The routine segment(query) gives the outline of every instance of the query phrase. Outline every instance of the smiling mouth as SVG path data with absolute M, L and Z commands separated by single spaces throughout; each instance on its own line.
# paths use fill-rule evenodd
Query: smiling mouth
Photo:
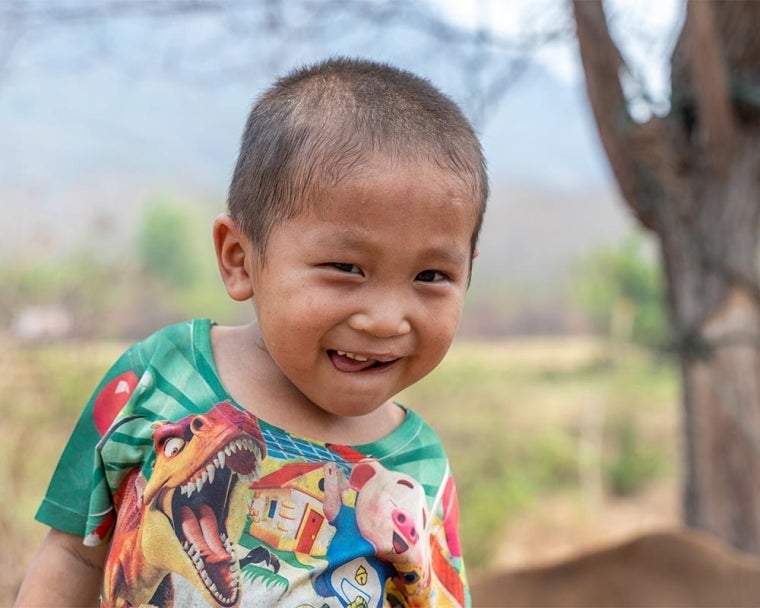
M 339 350 L 328 350 L 328 355 L 336 368 L 340 371 L 353 373 L 371 370 L 379 370 L 387 368 L 399 359 L 394 359 L 386 361 L 382 361 L 374 359 L 361 355 Z
M 395 552 L 400 555 L 407 551 L 409 547 L 408 543 L 395 531 L 393 534 L 393 547 Z

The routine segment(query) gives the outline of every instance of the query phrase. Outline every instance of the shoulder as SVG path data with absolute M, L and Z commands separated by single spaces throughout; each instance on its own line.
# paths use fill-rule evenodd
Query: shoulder
M 192 361 L 198 354 L 207 357 L 210 353 L 210 334 L 212 323 L 209 319 L 194 319 L 163 327 L 152 334 L 129 347 L 124 356 L 126 364 L 133 369 L 144 368 L 149 365 L 154 365 L 159 361 L 178 356 Z
M 436 430 L 421 416 L 413 410 L 401 404 L 396 404 L 405 414 L 403 421 L 393 434 L 389 438 L 398 443 L 399 447 L 408 450 L 418 450 L 423 448 L 430 454 L 436 453 L 437 456 L 444 456 L 444 449 L 442 441 Z
M 374 459 L 386 469 L 393 472 L 411 477 L 422 486 L 429 500 L 433 501 L 437 498 L 450 473 L 448 459 L 442 442 L 435 430 L 420 416 L 411 409 L 405 408 L 406 414 L 401 425 L 389 435 L 377 442 L 356 447 L 359 451 L 367 457 Z
M 94 416 L 101 435 L 105 435 L 108 427 L 118 419 L 123 423 L 129 420 L 135 422 L 145 416 L 148 423 L 160 419 L 175 419 L 184 415 L 188 412 L 209 407 L 224 397 L 218 398 L 210 348 L 210 321 L 201 319 L 174 324 L 163 328 L 141 341 L 132 345 L 109 371 L 91 398 Z
M 163 327 L 136 344 L 135 347 L 139 349 L 146 349 L 151 350 L 163 345 L 181 349 L 191 348 L 201 346 L 210 340 L 210 334 L 212 323 L 211 319 L 192 319 Z

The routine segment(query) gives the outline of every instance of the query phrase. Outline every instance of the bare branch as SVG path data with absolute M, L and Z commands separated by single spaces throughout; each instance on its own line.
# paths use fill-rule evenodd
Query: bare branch
M 32 1 L 28 2 L 12 2 L 0 7 L 0 20 L 12 19 L 23 20 L 30 25 L 53 23 L 62 24 L 66 23 L 89 22 L 99 19 L 116 19 L 134 17 L 173 18 L 179 15 L 192 15 L 222 12 L 230 8 L 243 9 L 254 5 L 244 0 L 225 0 L 221 2 L 210 0 L 164 0 L 160 2 L 149 0 L 114 0 L 106 2 L 95 3 L 89 2 L 60 4 L 49 2 Z
M 209 15 L 265 11 L 270 19 L 270 26 L 282 25 L 284 18 L 280 0 L 270 0 L 261 4 L 247 0 L 113 0 L 97 3 L 87 2 L 60 4 L 34 1 L 0 5 L 0 22 L 22 22 L 28 27 L 49 25 L 84 24 L 96 21 L 113 21 L 136 18 L 145 19 L 173 19 Z M 499 35 L 491 29 L 475 31 L 471 28 L 456 25 L 444 19 L 423 2 L 393 0 L 381 2 L 375 0 L 323 0 L 319 2 L 290 2 L 289 7 L 296 6 L 322 18 L 342 13 L 352 15 L 366 22 L 379 24 L 400 23 L 417 29 L 433 38 L 453 44 L 471 44 L 477 39 L 484 45 L 504 51 L 519 53 L 528 52 L 548 40 L 554 40 L 567 31 L 562 25 L 539 32 L 530 32 L 519 39 Z
M 588 96 L 603 146 L 622 193 L 627 202 L 644 226 L 652 228 L 654 220 L 651 214 L 651 192 L 641 195 L 639 168 L 630 150 L 632 137 L 637 127 L 628 112 L 625 95 L 621 82 L 621 74 L 627 71 L 627 67 L 609 32 L 601 0 L 573 0 L 572 4 L 576 22 L 576 31 L 582 63 L 584 68 Z M 653 135 L 650 129 L 648 136 L 649 140 Z
M 22 2 L 4 2 L 0 0 L 0 24 L 14 23 L 13 31 L 28 45 L 44 45 L 51 32 L 78 30 L 96 46 L 96 50 L 58 64 L 76 69 L 82 68 L 82 60 L 92 62 L 107 58 L 142 72 L 156 70 L 168 76 L 190 82 L 221 84 L 232 82 L 264 64 L 279 72 L 285 59 L 315 48 L 326 48 L 338 39 L 350 41 L 360 31 L 363 46 L 372 45 L 379 49 L 387 49 L 389 39 L 422 48 L 432 57 L 445 56 L 460 76 L 459 92 L 474 121 L 481 124 L 529 65 L 529 56 L 539 48 L 571 37 L 572 29 L 568 16 L 543 17 L 530 21 L 519 36 L 502 34 L 490 23 L 477 28 L 452 22 L 427 2 L 420 0 L 187 0 L 72 0 L 62 3 L 51 0 L 26 0 Z M 124 46 L 124 27 L 142 29 L 141 36 L 150 44 L 139 48 Z M 201 35 L 189 42 L 185 36 L 175 35 L 185 22 L 202 21 Z M 0 58 L 16 60 L 20 51 Z M 430 69 L 448 69 L 438 62 Z M 108 36 L 112 26 L 120 35 Z M 14 61 L 7 61 L 9 71 Z
M 0 20 L 3 25 L 0 31 L 2 31 L 2 36 L 0 39 L 0 83 L 2 83 L 12 57 L 12 55 L 22 35 L 22 30 L 14 20 L 10 19 L 8 20 Z
M 709 152 L 707 157 L 715 167 L 726 167 L 736 150 L 737 130 L 729 93 L 731 89 L 726 67 L 722 55 L 721 44 L 715 29 L 712 10 L 709 2 L 692 2 L 688 4 L 684 33 L 692 50 L 689 54 L 691 70 L 699 115 L 700 134 L 703 144 Z

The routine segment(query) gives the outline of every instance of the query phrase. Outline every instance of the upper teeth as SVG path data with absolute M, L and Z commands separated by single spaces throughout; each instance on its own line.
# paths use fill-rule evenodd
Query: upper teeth
M 261 451 L 251 438 L 239 438 L 230 442 L 221 450 L 217 453 L 216 457 L 203 468 L 198 470 L 190 480 L 180 487 L 181 494 L 189 497 L 196 492 L 200 492 L 207 483 L 213 483 L 218 470 L 226 468 L 226 460 L 228 456 L 239 451 L 244 451 L 253 452 L 256 458 L 256 467 L 254 471 L 248 475 L 239 475 L 240 478 L 250 481 L 258 477 L 260 473 L 261 461 Z
M 341 356 L 345 356 L 351 359 L 362 362 L 368 361 L 368 358 L 364 356 L 348 352 L 337 350 L 337 354 Z

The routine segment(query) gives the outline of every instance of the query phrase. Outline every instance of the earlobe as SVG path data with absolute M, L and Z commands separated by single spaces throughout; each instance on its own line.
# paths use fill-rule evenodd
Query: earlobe
M 253 284 L 250 272 L 252 251 L 250 241 L 228 214 L 221 214 L 215 220 L 213 226 L 213 237 L 219 271 L 226 290 L 229 296 L 236 301 L 244 301 L 250 299 L 253 295 Z

